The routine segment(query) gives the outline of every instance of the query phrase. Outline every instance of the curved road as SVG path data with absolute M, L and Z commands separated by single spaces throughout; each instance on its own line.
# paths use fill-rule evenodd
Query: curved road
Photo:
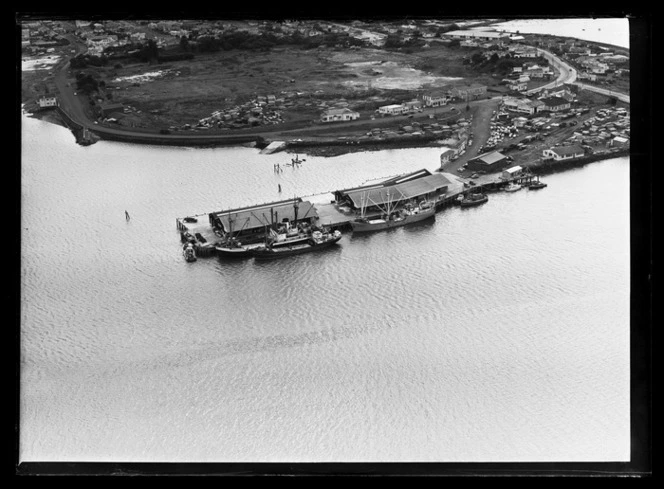
M 591 91 L 608 96 L 612 96 L 625 103 L 630 103 L 630 96 L 626 94 L 578 82 L 576 69 L 563 61 L 558 57 L 547 51 L 537 48 L 538 54 L 544 57 L 553 66 L 559 71 L 559 77 L 553 82 L 548 84 L 526 92 L 526 95 L 530 95 L 545 89 L 551 88 L 563 84 L 572 84 L 578 86 L 579 88 Z
M 381 124 L 382 119 L 349 121 L 340 126 L 330 126 L 322 127 L 318 125 L 293 129 L 284 129 L 268 128 L 256 131 L 239 131 L 232 134 L 160 134 L 98 125 L 89 119 L 84 108 L 87 98 L 78 95 L 68 81 L 67 73 L 70 68 L 70 58 L 65 58 L 55 67 L 54 82 L 60 94 L 60 108 L 75 122 L 102 137 L 135 138 L 139 140 L 160 143 L 181 141 L 185 139 L 193 144 L 234 143 L 243 138 L 248 141 L 261 137 L 272 139 L 293 137 L 311 132 L 317 132 L 316 136 L 333 138 L 346 129 L 370 128 Z M 577 85 L 582 88 L 606 95 L 614 96 L 620 100 L 629 103 L 629 96 L 608 90 L 576 82 L 577 73 L 575 69 L 548 51 L 538 49 L 538 53 L 547 59 L 560 73 L 555 81 L 525 93 L 529 95 L 564 83 Z M 465 104 L 426 109 L 426 113 L 413 117 L 418 120 L 432 114 L 447 112 L 452 116 L 451 110 L 461 111 Z M 86 51 L 86 47 L 73 36 L 67 36 L 78 55 Z M 409 116 L 394 116 L 389 118 L 389 122 L 408 121 Z M 492 97 L 488 102 L 503 97 Z M 328 136 L 319 134 L 324 131 Z

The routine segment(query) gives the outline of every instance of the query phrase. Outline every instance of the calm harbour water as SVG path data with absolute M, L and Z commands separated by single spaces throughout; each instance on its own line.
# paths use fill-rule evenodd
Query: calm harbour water
M 330 158 L 308 157 L 302 168 L 275 175 L 271 165 L 288 159 L 288 154 L 262 155 L 250 148 L 195 149 L 135 146 L 106 142 L 80 148 L 66 129 L 26 117 L 22 118 L 22 263 L 20 460 L 27 461 L 303 462 L 518 461 L 623 461 L 629 459 L 629 158 L 617 158 L 547 177 L 546 190 L 493 194 L 488 204 L 474 209 L 452 208 L 437 214 L 435 222 L 361 237 L 345 235 L 337 249 L 273 263 L 225 262 L 213 257 L 190 264 L 183 261 L 174 218 L 278 198 L 278 182 L 287 194 L 306 195 L 360 184 L 369 179 L 437 165 L 439 149 L 413 149 L 363 153 Z
M 271 165 L 288 160 L 286 153 L 265 156 L 250 148 L 195 149 L 134 146 L 105 142 L 81 148 L 67 129 L 22 117 L 21 382 L 19 459 L 25 461 L 206 462 L 361 462 L 628 461 L 630 456 L 629 349 L 630 248 L 629 158 L 614 159 L 546 177 L 547 189 L 490 195 L 490 203 L 474 209 L 452 208 L 437 214 L 435 222 L 361 237 L 345 236 L 337 249 L 273 263 L 226 263 L 214 257 L 189 264 L 183 261 L 174 218 L 281 198 L 276 187 L 282 185 L 283 196 L 306 195 L 363 184 L 366 180 L 437 166 L 439 149 L 390 150 L 326 158 L 308 157 L 301 168 L 274 175 Z M 602 31 L 595 24 L 539 20 L 502 24 L 526 32 L 554 33 L 623 45 L 626 22 L 603 18 Z M 612 41 L 600 37 L 613 29 Z

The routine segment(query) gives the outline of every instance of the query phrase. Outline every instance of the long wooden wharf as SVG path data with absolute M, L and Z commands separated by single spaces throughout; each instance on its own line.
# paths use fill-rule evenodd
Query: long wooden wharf
M 458 196 L 472 192 L 482 192 L 487 193 L 500 191 L 512 181 L 524 185 L 539 180 L 539 176 L 531 174 L 526 168 L 524 172 L 511 178 L 506 178 L 496 175 L 482 175 L 474 179 L 470 179 L 447 173 L 444 174 L 450 182 L 447 191 L 438 197 L 434 204 L 437 212 L 449 207 L 459 204 Z M 214 245 L 221 240 L 221 235 L 217 234 L 211 225 L 209 214 L 205 213 L 176 219 L 176 226 L 181 235 L 182 241 L 193 241 L 198 256 L 213 256 L 216 252 Z M 339 204 L 335 199 L 335 192 L 331 191 L 299 197 L 312 203 L 316 211 L 317 218 L 316 224 L 330 229 L 349 230 L 351 221 L 359 217 L 357 211 Z M 233 213 L 235 209 L 219 211 Z

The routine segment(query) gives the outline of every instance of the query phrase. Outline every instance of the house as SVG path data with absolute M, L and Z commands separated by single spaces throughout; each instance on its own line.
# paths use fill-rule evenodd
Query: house
M 543 155 L 544 159 L 553 159 L 556 161 L 558 161 L 577 158 L 582 156 L 585 154 L 584 150 L 581 146 L 575 145 L 565 146 L 547 149 L 543 150 Z
M 338 108 L 334 109 L 330 109 L 325 112 L 321 115 L 321 122 L 327 122 L 346 121 L 358 119 L 360 116 L 360 114 L 347 108 Z
M 411 100 L 413 101 L 408 101 L 403 104 L 405 113 L 406 112 L 414 112 L 420 110 L 421 110 L 422 106 L 423 106 L 423 102 L 419 100 Z
M 478 156 L 468 161 L 468 169 L 472 171 L 478 171 L 482 170 L 490 173 L 498 171 L 504 168 L 509 162 L 506 156 L 497 151 L 492 151 Z
M 508 180 L 519 176 L 522 172 L 522 167 L 520 166 L 516 166 L 503 170 L 502 174 L 502 178 L 506 180 Z
M 378 108 L 378 113 L 382 115 L 396 115 L 403 114 L 406 109 L 405 109 L 404 105 L 400 104 L 393 104 L 391 105 L 383 106 Z
M 520 92 L 523 92 L 527 90 L 527 83 L 525 82 L 513 81 L 507 85 L 512 90 Z
M 625 137 L 619 136 L 615 136 L 610 142 L 610 146 L 615 147 L 624 147 L 628 145 L 629 145 L 629 139 Z
M 456 152 L 452 149 L 447 149 L 447 150 L 443 152 L 440 156 L 441 166 L 441 170 L 447 164 L 451 162 L 455 158 L 456 154 Z
M 541 92 L 542 94 L 539 98 L 541 99 L 549 97 L 559 97 L 569 101 L 569 102 L 573 101 L 575 97 L 571 90 L 568 86 L 564 85 L 560 85 L 555 87 L 546 89 Z
M 587 79 L 588 80 L 593 81 L 593 82 L 597 80 L 597 75 L 593 73 L 590 73 L 586 71 L 580 71 L 582 72 L 578 72 L 577 78 L 581 80 Z
M 540 100 L 544 105 L 542 110 L 548 110 L 546 111 L 556 112 L 565 110 L 570 109 L 571 105 L 569 101 L 561 97 L 548 97 Z
M 541 101 L 537 100 L 532 100 L 527 98 L 505 97 L 503 100 L 504 107 L 508 110 L 517 112 L 524 113 L 531 115 L 537 113 L 544 105 Z
M 102 116 L 107 117 L 111 114 L 116 112 L 123 113 L 124 109 L 123 104 L 119 103 L 109 103 L 107 104 L 102 104 L 100 107 Z
M 56 97 L 47 97 L 45 96 L 40 98 L 38 102 L 41 109 L 57 107 L 58 103 Z
M 439 93 L 434 93 L 423 95 L 422 99 L 426 107 L 435 107 L 447 104 L 450 98 L 446 93 L 441 93 L 437 92 Z
M 461 99 L 466 100 L 472 100 L 480 98 L 482 96 L 486 95 L 487 91 L 487 87 L 482 85 L 474 84 L 469 86 L 463 87 L 453 87 L 449 92 L 452 97 Z

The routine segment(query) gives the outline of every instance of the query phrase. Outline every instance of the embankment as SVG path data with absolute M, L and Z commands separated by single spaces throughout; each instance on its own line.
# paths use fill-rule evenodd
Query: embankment
M 585 165 L 594 162 L 618 157 L 629 156 L 630 152 L 629 148 L 612 149 L 605 152 L 600 152 L 574 159 L 561 161 L 547 160 L 525 165 L 536 175 L 541 175 L 550 174 L 584 166 Z

